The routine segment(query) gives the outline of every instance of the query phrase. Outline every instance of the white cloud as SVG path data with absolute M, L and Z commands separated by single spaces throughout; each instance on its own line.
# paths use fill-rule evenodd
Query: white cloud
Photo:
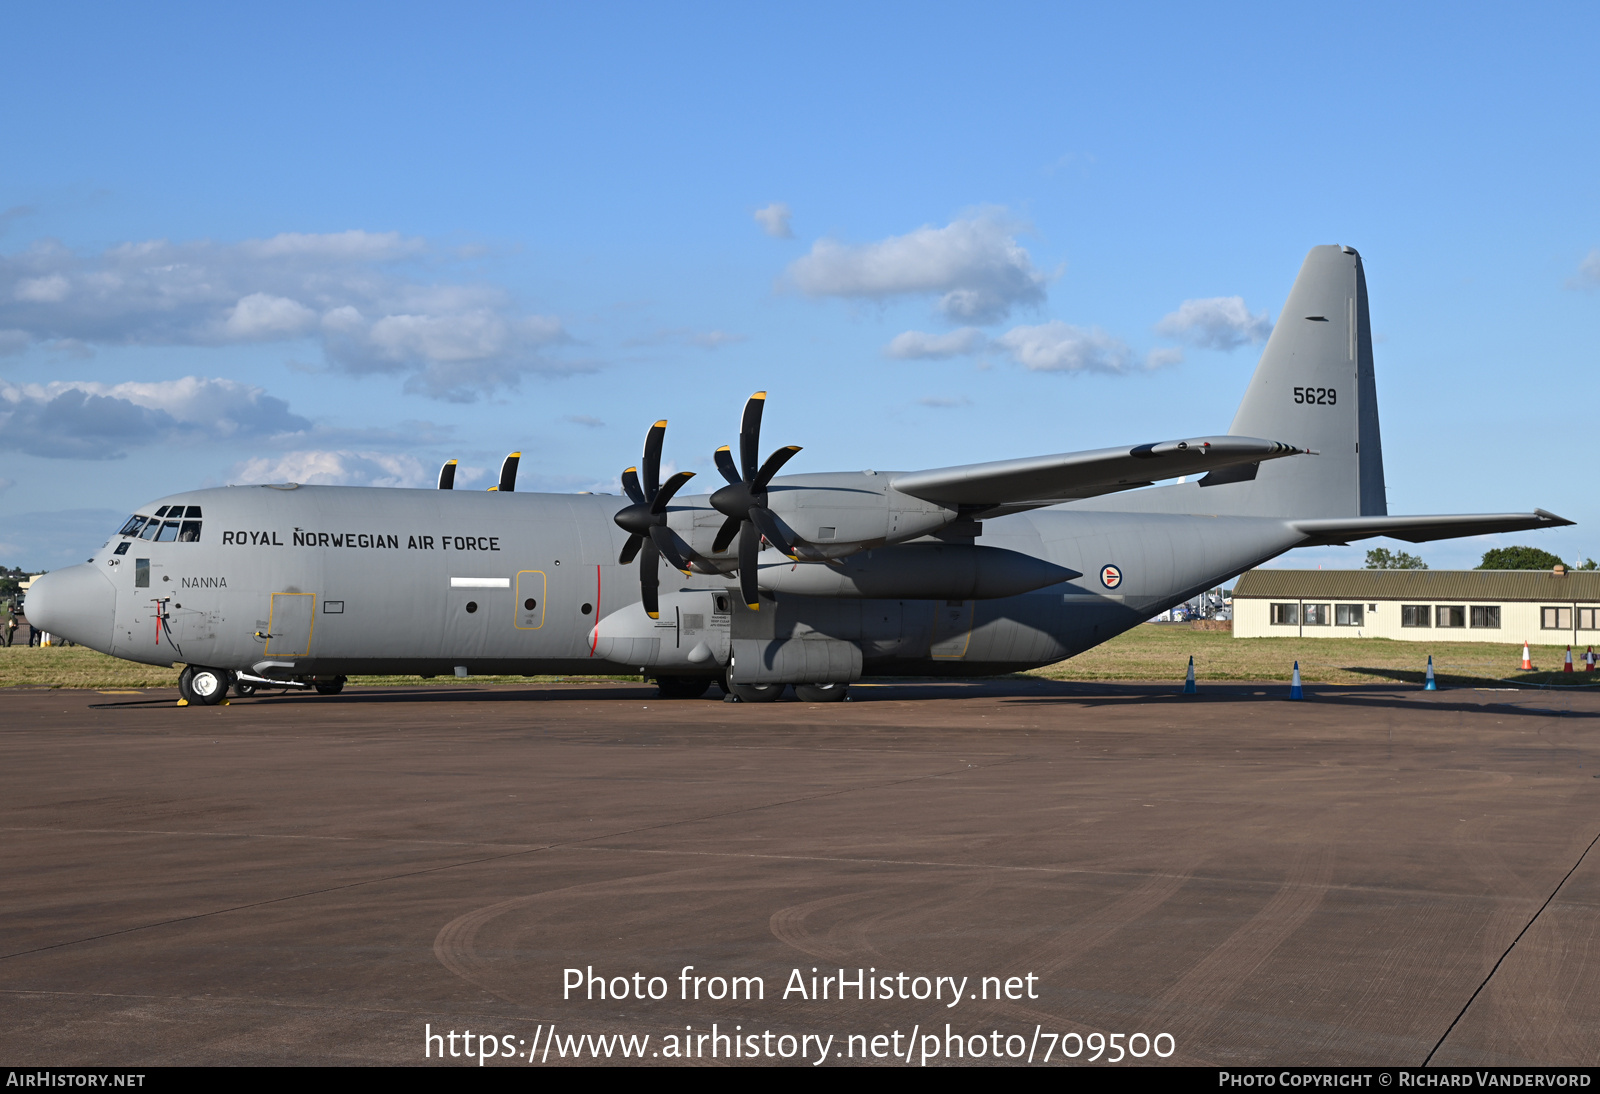
M 1155 327 L 1156 333 L 1202 348 L 1230 351 L 1246 344 L 1259 344 L 1265 342 L 1274 326 L 1267 312 L 1251 314 L 1241 296 L 1185 300 L 1178 309 L 1160 320 Z
M 559 319 L 525 312 L 502 290 L 492 285 L 418 281 L 416 270 L 426 260 L 444 269 L 422 240 L 391 233 L 347 231 L 323 234 L 290 233 L 232 244 L 152 240 L 124 243 L 95 254 L 80 254 L 52 241 L 40 241 L 20 253 L 0 254 L 0 353 L 16 352 L 30 345 L 212 345 L 314 338 L 332 366 L 352 373 L 381 372 L 408 374 L 408 387 L 438 398 L 466 401 L 496 389 L 514 387 L 527 372 L 570 372 L 575 367 L 552 359 L 547 351 L 570 340 Z
M 883 350 L 885 356 L 894 359 L 940 359 L 971 354 L 982 350 L 988 342 L 981 331 L 973 327 L 965 327 L 939 336 L 918 331 L 907 331 L 895 337 Z
M 1182 349 L 1170 347 L 1159 347 L 1151 350 L 1146 356 L 1145 366 L 1150 369 L 1156 369 L 1175 365 L 1181 363 L 1184 359 L 1184 354 Z
M 590 415 L 568 415 L 564 419 L 570 423 L 581 425 L 592 428 L 601 428 L 606 424 L 600 419 Z
M 1596 248 L 1589 253 L 1580 265 L 1578 275 L 1568 283 L 1573 287 L 1587 287 L 1591 288 L 1600 286 L 1600 248 Z
M 1132 354 L 1126 342 L 1098 328 L 1080 328 L 1058 320 L 1054 320 L 1040 325 L 1016 327 L 993 340 L 991 345 L 1009 354 L 1016 362 L 1033 371 L 1091 371 L 1119 373 L 1127 370 Z
M 0 382 L 0 447 L 52 458 L 119 459 L 127 448 L 162 443 L 189 443 L 258 437 L 309 429 L 312 423 L 290 412 L 286 401 L 267 395 L 263 389 L 231 380 L 187 377 L 177 381 L 108 383 L 73 381 L 18 385 Z
M 315 311 L 293 300 L 258 292 L 241 298 L 230 312 L 224 324 L 224 330 L 230 338 L 243 341 L 272 340 L 297 337 L 305 333 L 315 325 L 317 318 Z
M 777 238 L 793 238 L 791 223 L 792 212 L 789 206 L 782 202 L 776 202 L 755 211 L 754 218 L 762 227 L 767 235 Z
M 413 455 L 370 451 L 334 450 L 303 450 L 248 460 L 236 465 L 230 473 L 230 480 L 243 483 L 290 482 L 312 485 L 338 485 L 425 488 L 436 485 L 438 468 L 424 463 Z
M 1014 306 L 1043 303 L 1048 276 L 1033 265 L 1030 255 L 1014 239 L 1015 225 L 1004 218 L 1003 210 L 987 210 L 940 228 L 925 226 L 907 234 L 856 247 L 829 239 L 818 240 L 809 253 L 792 263 L 787 274 L 794 286 L 808 295 L 883 300 L 905 295 L 939 295 L 938 309 L 948 318 L 971 323 L 991 323 L 1003 319 Z

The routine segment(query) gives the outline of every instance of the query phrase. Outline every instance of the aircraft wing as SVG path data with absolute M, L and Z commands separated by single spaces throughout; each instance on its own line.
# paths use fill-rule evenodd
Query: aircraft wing
M 1387 516 L 1294 520 L 1290 522 L 1297 530 L 1311 537 L 1310 545 L 1343 545 L 1350 541 L 1381 536 L 1419 543 L 1435 540 L 1492 533 L 1541 529 L 1572 525 L 1574 522 L 1537 508 L 1533 513 L 1462 515 Z
M 1280 442 L 1236 436 L 1215 436 L 992 462 L 903 473 L 891 480 L 898 491 L 932 502 L 977 509 L 1013 512 L 1149 485 L 1156 480 L 1232 468 L 1303 453 L 1304 449 Z

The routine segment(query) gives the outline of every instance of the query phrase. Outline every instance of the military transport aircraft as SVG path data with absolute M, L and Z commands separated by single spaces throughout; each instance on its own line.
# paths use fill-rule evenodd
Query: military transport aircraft
M 434 491 L 280 484 L 200 490 L 160 498 L 139 510 L 90 561 L 38 578 L 27 601 L 30 619 L 45 630 L 118 657 L 158 665 L 183 664 L 182 697 L 202 705 L 267 686 L 338 692 L 348 674 L 646 674 L 669 697 L 700 697 L 714 681 L 742 701 L 776 700 L 789 684 L 808 702 L 842 699 L 850 682 L 871 674 L 974 675 L 1014 671 L 1066 659 L 1292 548 L 1388 536 L 1411 542 L 1571 524 L 1552 514 L 1388 516 L 1364 272 L 1353 247 L 1317 246 L 1307 256 L 1228 434 L 926 470 L 777 475 L 798 447 L 781 447 L 761 460 L 762 392 L 746 403 L 736 457 L 726 445 L 714 454 L 724 485 L 708 495 L 682 495 L 692 472 L 659 479 L 666 421 L 650 427 L 641 464 L 622 473 L 626 497 L 516 493 L 517 453 L 507 458 L 497 489 L 455 492 L 453 460 Z

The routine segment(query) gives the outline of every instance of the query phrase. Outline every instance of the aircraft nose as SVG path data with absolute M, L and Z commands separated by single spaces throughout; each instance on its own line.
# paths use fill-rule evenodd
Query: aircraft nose
M 26 596 L 24 611 L 28 622 L 40 630 L 63 637 L 81 645 L 104 652 L 111 649 L 115 617 L 115 588 L 106 576 L 91 565 L 79 564 L 36 578 Z

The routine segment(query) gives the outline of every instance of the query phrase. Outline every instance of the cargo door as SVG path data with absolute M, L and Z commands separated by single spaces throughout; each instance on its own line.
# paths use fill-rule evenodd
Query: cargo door
M 293 593 L 273 593 L 268 620 L 266 655 L 271 658 L 297 658 L 309 655 L 314 625 L 315 594 Z

